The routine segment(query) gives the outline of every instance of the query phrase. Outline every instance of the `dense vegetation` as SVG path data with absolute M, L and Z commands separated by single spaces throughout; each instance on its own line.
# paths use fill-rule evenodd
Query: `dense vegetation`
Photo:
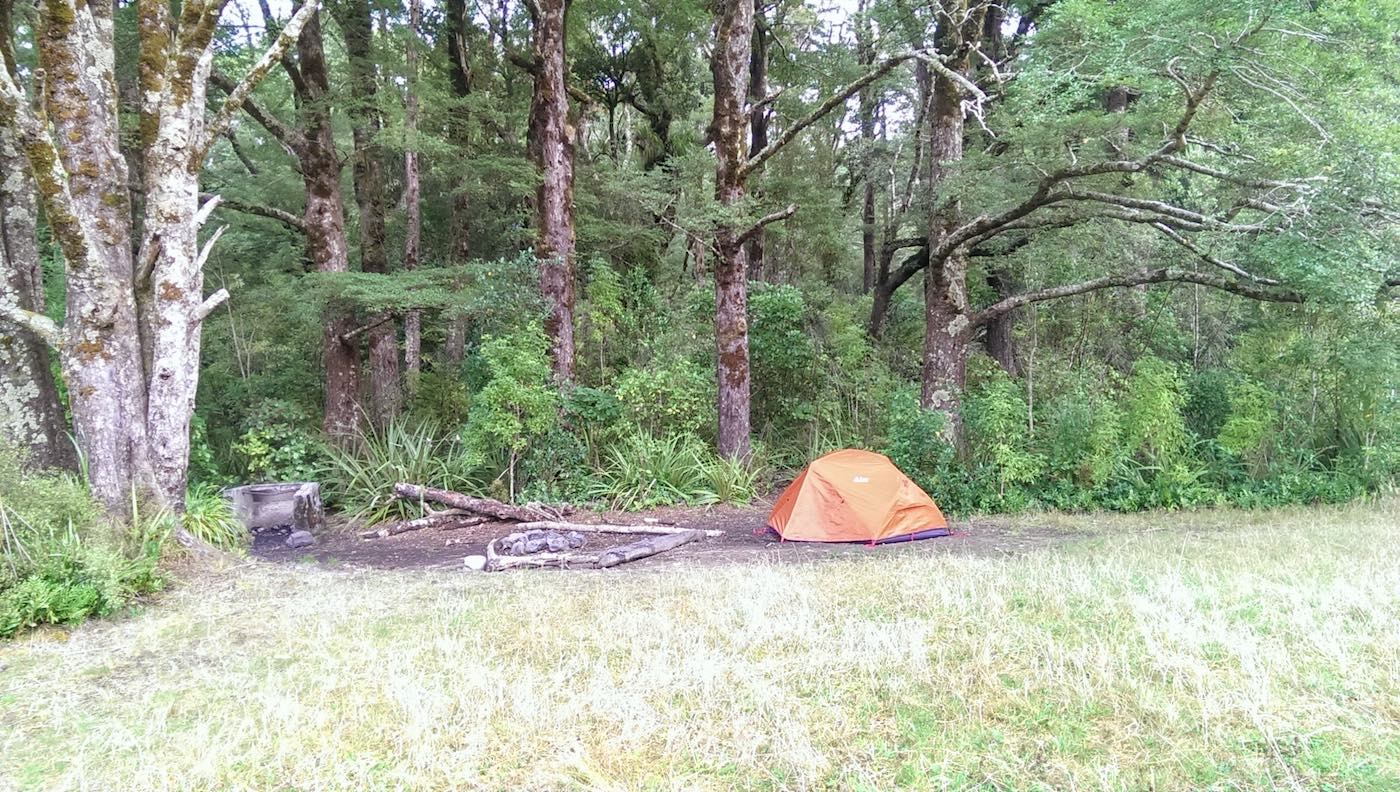
M 336 0 L 276 18 L 271 8 L 196 1 L 175 17 L 159 1 L 75 6 L 5 7 L 0 127 L 10 178 L 6 196 L 6 421 L 9 439 L 38 462 L 71 468 L 70 427 L 98 504 L 121 518 L 142 502 L 180 513 L 190 484 L 323 477 L 346 510 L 382 517 L 385 484 L 412 477 L 509 498 L 585 500 L 624 507 L 745 500 L 823 451 L 854 445 L 884 450 L 953 513 L 1034 508 L 1115 509 L 1339 501 L 1388 486 L 1400 468 L 1400 326 L 1395 309 L 1400 94 L 1394 5 L 1362 2 L 906 2 L 869 0 L 838 12 L 795 0 L 758 3 L 525 0 L 492 7 Z M 110 81 L 76 79 L 110 67 Z M 112 51 L 111 65 L 82 48 Z

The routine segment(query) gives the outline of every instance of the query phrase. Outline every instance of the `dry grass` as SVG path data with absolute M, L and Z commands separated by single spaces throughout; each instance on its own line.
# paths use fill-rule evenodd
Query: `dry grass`
M 904 554 L 790 567 L 747 565 L 657 572 L 468 574 L 383 573 L 253 566 L 180 589 L 136 618 L 37 635 L 0 651 L 0 788 L 43 789 L 1048 789 L 1397 789 L 1400 781 L 1400 503 L 1332 510 L 1083 518 L 1096 537 L 1066 548 L 1009 559 Z

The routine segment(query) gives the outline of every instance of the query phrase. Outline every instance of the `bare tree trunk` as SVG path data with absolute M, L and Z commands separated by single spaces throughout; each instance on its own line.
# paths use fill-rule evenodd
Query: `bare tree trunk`
M 384 201 L 383 153 L 376 139 L 382 125 L 377 103 L 378 87 L 373 48 L 373 21 L 368 0 L 342 0 L 332 6 L 338 23 L 344 35 L 353 101 L 349 105 L 354 151 L 354 191 L 359 213 L 361 268 L 364 272 L 384 274 L 389 271 L 386 243 L 386 212 Z M 374 426 L 386 426 L 400 411 L 402 398 L 399 371 L 396 323 L 392 319 L 379 324 L 368 332 L 370 401 L 370 415 Z
M 1020 363 L 1015 334 L 1017 311 L 1008 311 L 993 318 L 986 323 L 984 345 L 989 356 L 995 360 L 1011 378 L 1020 376 Z M 987 278 L 988 284 L 995 292 L 998 300 L 1005 299 L 1015 294 L 1011 273 L 993 268 Z
M 404 270 L 415 270 L 419 263 L 421 239 L 421 219 L 417 129 L 419 112 L 418 95 L 419 64 L 418 41 L 421 13 L 420 0 L 409 0 L 409 37 L 406 54 L 407 79 L 405 106 L 405 122 L 407 133 L 405 156 L 405 215 L 406 227 L 404 262 Z M 410 393 L 415 390 L 421 369 L 421 312 L 412 309 L 405 317 L 404 324 L 405 341 L 404 346 L 405 374 Z
M 972 329 L 967 287 L 968 252 L 960 247 L 948 255 L 930 261 L 925 281 L 925 331 L 921 399 L 922 406 L 942 413 L 946 418 L 945 436 L 951 443 L 962 444 L 961 395 L 965 382 L 967 352 Z M 959 224 L 959 201 L 937 194 L 954 164 L 962 159 L 964 126 L 961 91 L 957 83 L 941 71 L 934 75 L 932 105 L 929 115 L 928 151 L 925 189 L 930 193 L 931 213 L 928 225 L 928 250 L 935 250 Z M 951 26 L 941 27 L 936 40 L 938 52 L 953 55 L 948 67 L 966 74 L 969 62 L 968 41 L 976 41 L 982 30 L 981 14 L 985 14 L 985 3 L 969 10 L 965 0 L 953 17 L 963 20 L 963 30 Z
M 37 467 L 76 469 L 76 458 L 68 434 L 46 343 L 33 332 L 9 323 L 0 326 L 0 438 L 26 454 L 26 462 Z M 43 313 L 45 307 L 41 261 L 37 243 L 37 210 L 32 179 L 11 131 L 0 125 L 0 301 L 9 302 L 28 312 Z M 9 20 L 0 15 L 0 39 L 9 35 Z
M 874 87 L 868 86 L 859 93 L 859 116 L 862 145 L 862 176 L 864 183 L 862 206 L 862 248 L 863 258 L 862 281 L 862 293 L 868 293 L 874 288 L 878 274 L 877 270 L 876 213 L 874 159 L 876 106 L 878 101 Z M 869 21 L 864 21 L 857 27 L 858 43 L 858 58 L 863 67 L 868 68 L 874 63 L 874 51 Z M 862 1 L 861 10 L 866 10 Z
M 298 44 L 300 93 L 299 102 L 303 120 L 303 139 L 299 156 L 307 197 L 305 218 L 308 256 L 319 272 L 348 272 L 349 264 L 344 207 L 341 191 L 341 165 L 335 146 L 326 97 L 330 90 L 318 13 L 307 25 Z M 322 355 L 325 379 L 324 431 L 333 439 L 342 440 L 358 435 L 360 412 L 358 397 L 359 350 L 357 341 L 346 341 L 341 338 L 355 327 L 354 317 L 342 306 L 333 304 L 327 307 Z
M 465 0 L 449 0 L 447 7 L 451 35 L 448 39 L 449 67 L 450 82 L 455 96 L 464 100 L 471 95 L 473 74 L 470 64 L 468 35 L 471 25 Z M 450 245 L 450 261 L 457 266 L 465 265 L 470 259 L 470 198 L 465 183 L 459 185 L 452 195 Z M 454 367 L 461 363 L 465 355 L 468 316 L 455 310 L 449 317 L 441 356 L 447 364 Z M 448 136 L 460 155 L 465 155 L 471 146 L 470 121 L 466 108 L 452 115 L 448 123 Z
M 535 199 L 536 239 L 535 251 L 541 268 L 540 280 L 548 311 L 544 330 L 553 343 L 552 355 L 555 378 L 561 382 L 571 382 L 574 377 L 575 364 L 573 315 L 574 311 L 574 255 L 575 237 L 572 199 L 574 146 L 573 131 L 568 122 L 567 74 L 565 60 L 566 21 L 570 0 L 541 0 L 533 27 L 534 85 L 529 121 L 529 150 L 540 177 Z
M 753 42 L 749 60 L 749 84 L 747 92 L 751 105 L 756 105 L 766 97 L 768 90 L 767 82 L 769 37 L 766 20 L 762 17 L 764 0 L 753 0 L 754 9 Z M 748 241 L 746 248 L 748 280 L 763 280 L 765 276 L 765 231 L 761 227 Z M 766 105 L 753 111 L 749 120 L 750 132 L 750 151 L 760 151 L 769 144 L 770 111 Z
M 750 374 L 747 320 L 747 266 L 741 231 L 728 222 L 720 222 L 715 231 L 716 336 L 718 391 L 718 451 L 727 458 L 746 458 L 750 451 Z M 716 156 L 715 199 L 723 207 L 732 207 L 744 200 L 747 153 L 745 143 L 746 112 L 745 101 L 748 95 L 754 7 L 753 0 L 719 0 L 717 7 L 717 28 L 712 60 L 714 87 L 714 106 L 711 126 Z

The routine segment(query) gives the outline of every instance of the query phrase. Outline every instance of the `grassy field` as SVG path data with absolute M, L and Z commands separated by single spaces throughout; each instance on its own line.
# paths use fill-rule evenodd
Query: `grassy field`
M 0 649 L 0 789 L 834 789 L 1399 789 L 1400 778 L 1400 503 L 1247 515 L 1235 512 L 1054 519 L 1094 537 L 1058 549 L 1003 559 L 906 553 L 798 566 L 742 565 L 675 570 L 504 574 L 390 573 L 249 565 L 185 584 L 133 618 L 31 636 Z

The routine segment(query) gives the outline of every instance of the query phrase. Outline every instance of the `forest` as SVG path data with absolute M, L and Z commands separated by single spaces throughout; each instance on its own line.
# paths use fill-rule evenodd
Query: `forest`
M 0 0 L 0 704 L 0 787 L 27 788 L 1385 789 L 1400 781 L 1395 703 L 1400 621 L 1393 536 L 1400 454 L 1400 3 L 1368 0 Z M 782 541 L 779 495 L 841 449 L 882 454 L 949 530 L 904 547 Z M 238 512 L 236 487 L 316 482 L 315 538 L 270 537 Z M 645 538 L 588 556 L 600 570 L 463 575 L 504 569 L 496 549 L 547 541 L 528 527 L 566 526 L 530 566 L 569 566 L 566 549 L 629 531 Z

